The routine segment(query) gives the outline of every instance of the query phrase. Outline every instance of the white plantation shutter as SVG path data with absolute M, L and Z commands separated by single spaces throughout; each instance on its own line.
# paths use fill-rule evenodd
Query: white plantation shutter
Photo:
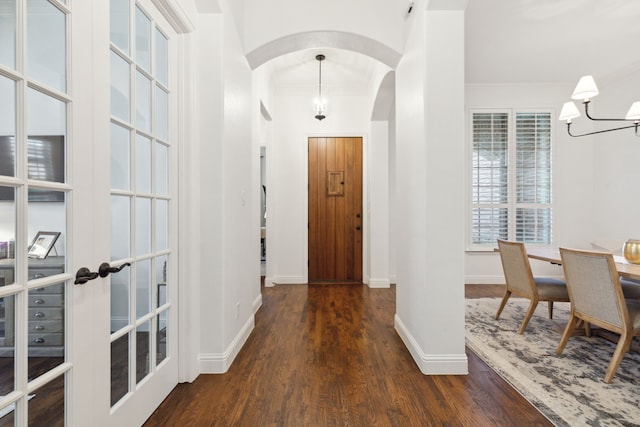
M 527 243 L 534 243 L 547 244 L 551 243 L 551 196 L 552 192 L 551 179 L 551 116 L 549 112 L 537 113 L 528 113 L 516 112 L 516 143 L 516 187 L 515 240 Z
M 551 116 L 550 112 L 515 112 L 509 111 L 476 111 L 471 113 L 472 160 L 471 229 L 470 244 L 475 245 L 495 245 L 498 238 L 532 243 L 547 244 L 552 243 Z
M 473 182 L 472 201 L 473 205 L 472 214 L 473 243 L 486 244 L 491 244 L 499 238 L 503 239 L 507 238 L 508 209 L 508 117 L 507 113 L 478 113 L 473 115 Z

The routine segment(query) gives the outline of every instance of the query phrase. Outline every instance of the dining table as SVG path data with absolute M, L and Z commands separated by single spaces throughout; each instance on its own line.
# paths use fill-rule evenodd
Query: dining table
M 561 265 L 562 261 L 559 249 L 554 247 L 532 246 L 527 246 L 526 251 L 529 258 L 548 262 L 554 264 Z M 622 277 L 635 281 L 640 281 L 640 265 L 628 262 L 623 256 L 617 255 L 613 255 L 619 275 Z M 618 335 L 601 328 L 592 327 L 590 332 L 616 344 L 619 339 Z M 640 345 L 634 339 L 630 346 L 630 350 L 640 353 Z M 581 328 L 576 328 L 573 335 L 584 335 L 585 331 Z
M 561 265 L 562 261 L 559 249 L 558 248 L 550 247 L 527 246 L 526 249 L 528 257 L 534 259 L 545 261 L 554 264 Z M 627 261 L 623 256 L 617 255 L 613 255 L 619 275 L 622 277 L 633 280 L 640 281 L 640 264 L 634 264 Z

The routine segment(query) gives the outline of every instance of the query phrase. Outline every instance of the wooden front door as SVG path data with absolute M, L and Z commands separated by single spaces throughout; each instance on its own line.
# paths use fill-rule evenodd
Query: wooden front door
M 362 137 L 332 137 L 330 138 L 309 138 L 308 144 L 309 152 L 309 223 L 308 240 L 309 282 L 362 281 Z

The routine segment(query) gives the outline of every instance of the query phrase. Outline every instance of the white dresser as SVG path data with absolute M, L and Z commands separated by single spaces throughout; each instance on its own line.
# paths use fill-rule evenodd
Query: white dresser
M 60 283 L 40 288 L 34 288 L 29 292 L 28 301 L 28 328 L 29 356 L 33 357 L 44 356 L 63 356 L 64 352 L 64 284 Z M 0 307 L 0 357 L 12 355 L 14 343 L 14 304 L 13 297 L 5 297 Z M 29 280 L 64 273 L 64 257 L 49 257 L 45 259 L 29 259 Z M 14 259 L 0 260 L 0 287 L 14 282 Z

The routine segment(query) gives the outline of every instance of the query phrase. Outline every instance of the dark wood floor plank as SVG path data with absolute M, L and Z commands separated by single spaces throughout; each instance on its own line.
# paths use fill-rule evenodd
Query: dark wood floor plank
M 395 308 L 395 289 L 371 289 L 362 285 L 287 285 L 263 289 L 263 306 L 256 315 L 255 329 L 227 373 L 218 375 L 201 375 L 191 384 L 179 384 L 149 419 L 145 426 L 403 426 L 477 426 L 516 425 L 547 426 L 552 424 L 476 356 L 468 351 L 470 375 L 464 376 L 426 376 L 421 373 L 393 327 Z M 502 286 L 467 289 L 474 297 L 502 295 Z

